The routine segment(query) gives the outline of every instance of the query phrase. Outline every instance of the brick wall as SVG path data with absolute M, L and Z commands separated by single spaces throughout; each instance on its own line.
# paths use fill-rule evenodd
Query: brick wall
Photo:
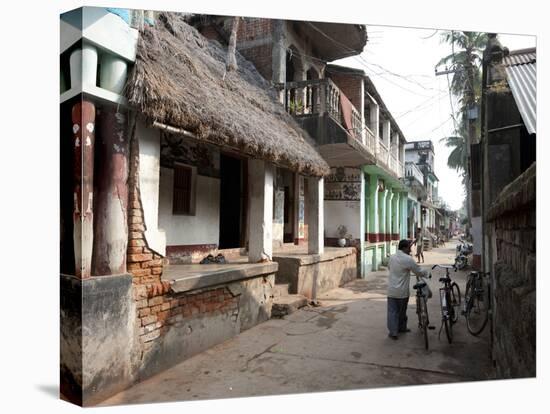
M 139 336 L 144 354 L 153 347 L 153 341 L 160 337 L 172 326 L 188 317 L 199 317 L 205 314 L 214 314 L 230 313 L 234 322 L 238 316 L 238 296 L 234 296 L 225 286 L 197 292 L 175 294 L 169 293 L 169 283 L 165 281 L 146 285 L 137 285 L 134 290 L 134 297 L 138 311 Z
M 361 86 L 362 78 L 358 76 L 354 75 L 347 74 L 334 72 L 330 72 L 328 75 L 330 78 L 346 96 L 352 103 L 359 112 L 361 112 L 361 107 L 362 91 Z
M 489 209 L 487 217 L 491 231 L 493 263 L 492 274 L 493 340 L 493 356 L 499 377 L 505 378 L 531 377 L 536 375 L 536 194 L 536 167 L 534 162 L 531 167 L 515 180 L 503 189 Z
M 242 283 L 248 293 L 233 292 L 229 285 L 211 287 L 189 292 L 175 293 L 170 290 L 170 282 L 161 278 L 164 267 L 168 264 L 168 260 L 150 248 L 144 236 L 146 225 L 144 219 L 139 186 L 139 141 L 134 133 L 131 139 L 130 157 L 129 190 L 130 207 L 129 212 L 129 240 L 127 256 L 127 270 L 133 277 L 133 297 L 136 307 L 136 320 L 142 364 L 138 369 L 143 369 L 150 375 L 179 361 L 170 359 L 172 354 L 168 352 L 164 355 L 155 354 L 153 349 L 157 343 L 157 351 L 162 348 L 164 340 L 169 329 L 181 321 L 207 316 L 213 319 L 221 316 L 223 320 L 229 320 L 239 329 L 245 329 L 270 317 L 271 299 L 270 287 L 275 275 L 265 275 L 259 278 L 236 283 Z M 268 309 L 262 313 L 255 309 L 250 313 L 250 300 L 258 307 Z M 262 293 L 264 285 L 267 293 Z M 213 340 L 212 344 L 218 343 Z
M 241 55 L 254 64 L 258 71 L 264 78 L 268 80 L 272 79 L 272 20 L 261 18 L 244 18 L 240 21 L 237 33 L 237 49 Z M 227 42 L 230 35 L 232 19 L 227 17 L 223 22 L 212 22 L 199 28 L 202 35 L 209 39 L 218 41 L 224 46 Z M 213 27 L 218 23 L 218 28 Z M 223 33 L 223 37 L 220 33 Z

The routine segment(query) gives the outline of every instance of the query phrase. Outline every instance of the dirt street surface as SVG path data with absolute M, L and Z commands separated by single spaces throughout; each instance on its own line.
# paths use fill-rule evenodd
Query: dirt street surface
M 440 335 L 441 317 L 438 293 L 439 278 L 444 272 L 436 268 L 429 283 L 434 295 L 428 302 L 430 322 L 437 329 L 429 331 L 430 350 L 425 351 L 423 339 L 418 330 L 414 296 L 412 291 L 408 311 L 410 333 L 401 334 L 396 342 L 388 338 L 386 326 L 386 291 L 387 271 L 371 273 L 366 280 L 358 280 L 320 296 L 321 307 L 304 308 L 282 319 L 273 319 L 244 332 L 239 336 L 191 358 L 106 400 L 103 405 L 241 397 L 356 389 L 422 384 L 445 383 L 491 379 L 493 374 L 489 353 L 489 325 L 478 338 L 468 334 L 463 315 L 454 326 L 454 339 L 452 345 L 448 343 L 443 328 Z M 425 252 L 426 268 L 436 263 L 451 264 L 454 258 L 455 243 L 447 243 L 446 247 Z M 450 274 L 460 287 L 463 296 L 467 271 Z

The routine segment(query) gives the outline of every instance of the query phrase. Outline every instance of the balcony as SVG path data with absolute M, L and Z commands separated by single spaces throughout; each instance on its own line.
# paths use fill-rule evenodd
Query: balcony
M 424 181 L 424 177 L 422 171 L 418 168 L 416 164 L 412 162 L 407 162 L 405 165 L 405 176 L 415 180 L 417 181 L 419 185 L 423 185 Z
M 346 123 L 340 102 L 342 93 L 338 87 L 329 79 L 326 79 L 301 81 L 287 83 L 285 91 L 285 108 L 292 116 L 316 115 L 327 113 L 336 121 L 341 124 L 346 131 L 355 138 L 361 140 L 361 113 L 351 104 L 351 116 L 349 120 L 351 125 L 346 128 Z
M 301 127 L 306 130 L 316 142 L 320 153 L 331 166 L 357 166 L 375 163 L 375 135 L 367 128 L 363 128 L 362 115 L 349 101 L 331 79 L 322 79 L 290 82 L 285 85 L 284 94 L 284 105 L 288 113 L 292 115 Z
M 378 147 L 378 151 L 376 154 L 376 158 L 378 163 L 382 163 L 389 171 L 393 173 L 399 177 L 403 177 L 404 173 L 404 166 L 402 162 L 397 158 L 395 154 L 391 151 L 380 141 Z

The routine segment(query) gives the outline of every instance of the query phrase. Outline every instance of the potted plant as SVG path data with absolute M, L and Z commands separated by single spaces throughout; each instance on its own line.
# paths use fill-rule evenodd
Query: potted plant
M 346 226 L 342 225 L 340 225 L 337 230 L 338 235 L 339 237 L 338 241 L 338 245 L 343 248 L 346 244 L 347 230 Z

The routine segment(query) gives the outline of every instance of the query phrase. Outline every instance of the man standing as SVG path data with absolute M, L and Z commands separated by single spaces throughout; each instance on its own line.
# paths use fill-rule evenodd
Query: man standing
M 411 271 L 420 277 L 428 277 L 428 272 L 421 269 L 410 255 L 411 249 L 411 244 L 409 240 L 404 239 L 399 242 L 398 251 L 390 257 L 388 265 L 389 270 L 389 274 L 387 296 L 387 324 L 389 332 L 389 337 L 396 341 L 398 337 L 398 333 L 408 332 L 411 330 L 407 328 L 407 315 L 406 315 L 410 291 L 410 273 Z
M 422 258 L 422 263 L 424 263 L 423 248 L 423 236 L 421 228 L 417 228 L 416 237 L 414 241 L 412 242 L 411 247 L 416 244 L 416 251 L 417 263 L 420 263 L 420 258 Z

